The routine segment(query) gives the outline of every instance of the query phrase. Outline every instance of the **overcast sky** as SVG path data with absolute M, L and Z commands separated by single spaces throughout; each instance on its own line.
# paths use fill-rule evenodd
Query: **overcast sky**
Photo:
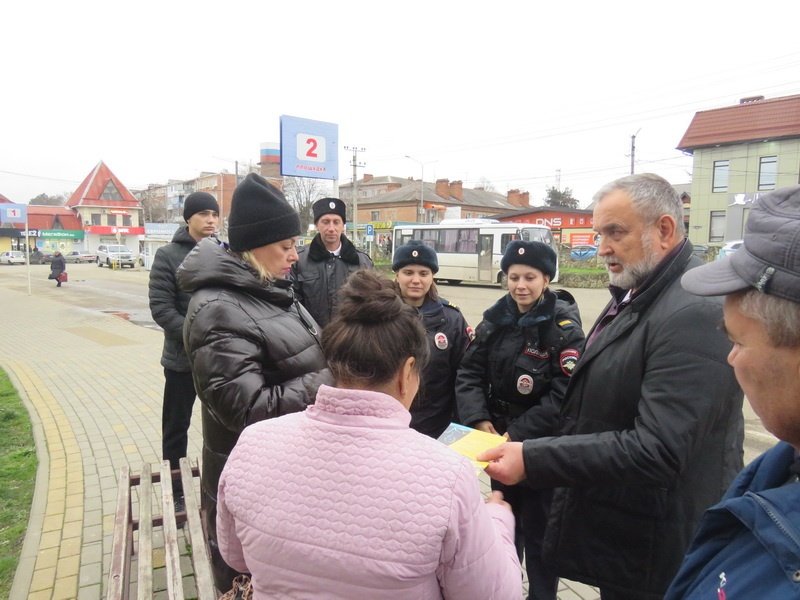
M 487 180 L 499 193 L 515 187 L 528 192 L 538 205 L 550 185 L 570 188 L 584 207 L 602 184 L 630 172 L 631 135 L 636 134 L 635 171 L 660 173 L 676 184 L 691 181 L 691 159 L 674 150 L 696 111 L 731 105 L 750 95 L 774 97 L 800 93 L 800 2 L 784 0 L 768 3 L 732 1 L 614 2 L 499 2 L 448 1 L 227 1 L 29 2 L 11 0 L 0 7 L 2 72 L 0 105 L 0 194 L 22 204 L 38 194 L 70 193 L 101 159 L 130 188 L 197 176 L 202 171 L 234 170 L 234 161 L 257 163 L 261 142 L 279 142 L 279 116 L 285 114 L 335 123 L 339 126 L 340 184 L 352 181 L 351 157 L 341 146 L 364 146 L 359 173 L 418 178 L 423 161 L 425 179 L 461 179 L 468 188 Z

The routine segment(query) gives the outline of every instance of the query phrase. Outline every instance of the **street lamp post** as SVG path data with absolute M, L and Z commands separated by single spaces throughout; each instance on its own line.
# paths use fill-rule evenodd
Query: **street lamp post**
M 409 155 L 405 155 L 405 159 L 406 158 L 415 162 L 421 167 L 420 190 L 419 205 L 418 209 L 417 222 L 424 222 L 424 169 L 425 163 Z

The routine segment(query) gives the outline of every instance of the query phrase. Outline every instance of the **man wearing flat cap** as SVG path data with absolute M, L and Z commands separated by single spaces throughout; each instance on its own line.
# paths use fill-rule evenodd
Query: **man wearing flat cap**
M 201 191 L 190 194 L 185 198 L 183 216 L 187 225 L 178 228 L 170 243 L 158 249 L 155 254 L 149 278 L 149 303 L 153 319 L 164 331 L 164 342 L 161 363 L 164 368 L 165 382 L 162 412 L 162 458 L 170 461 L 171 469 L 179 469 L 179 458 L 186 456 L 191 415 L 196 395 L 189 361 L 184 349 L 182 333 L 185 315 L 191 296 L 180 290 L 177 283 L 176 270 L 199 241 L 216 233 L 219 216 L 219 206 L 213 195 Z M 180 509 L 183 501 L 180 479 L 176 479 L 175 487 L 176 506 Z
M 773 599 L 797 598 L 800 590 L 800 437 L 800 185 L 762 195 L 752 205 L 740 249 L 725 258 L 687 272 L 681 282 L 687 291 L 701 296 L 724 295 L 724 327 L 734 346 L 727 358 L 751 406 L 767 430 L 780 439 L 779 443 L 749 464 L 735 480 L 720 503 L 706 511 L 684 562 L 666 595 L 667 600 L 711 598 L 750 598 Z
M 312 206 L 314 222 L 318 232 L 310 243 L 298 251 L 298 260 L 292 267 L 291 275 L 295 291 L 299 300 L 311 314 L 322 328 L 330 321 L 335 305 L 336 294 L 350 274 L 360 269 L 373 269 L 373 263 L 367 254 L 357 249 L 345 235 L 346 211 L 345 203 L 337 198 L 324 198 L 315 202 Z
M 485 469 L 491 478 L 510 485 L 524 479 L 535 489 L 555 488 L 543 543 L 543 561 L 552 564 L 558 576 L 600 587 L 602 600 L 660 600 L 677 572 L 704 509 L 718 501 L 742 466 L 743 429 L 742 392 L 726 359 L 732 345 L 718 326 L 723 313 L 720 299 L 696 297 L 682 289 L 681 275 L 701 264 L 685 235 L 682 203 L 673 187 L 660 176 L 645 173 L 624 177 L 602 187 L 595 196 L 593 227 L 599 235 L 598 255 L 608 270 L 612 299 L 589 332 L 584 350 L 574 368 L 564 397 L 557 436 L 506 443 L 477 457 L 495 461 Z

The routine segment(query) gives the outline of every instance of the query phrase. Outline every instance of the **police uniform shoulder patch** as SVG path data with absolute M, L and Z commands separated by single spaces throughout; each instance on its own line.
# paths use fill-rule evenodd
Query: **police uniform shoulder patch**
M 580 352 L 576 349 L 570 348 L 562 351 L 559 356 L 559 364 L 562 371 L 566 376 L 571 376 L 580 357 Z
M 573 321 L 569 319 L 565 319 L 558 321 L 557 324 L 561 329 L 569 328 L 573 327 L 575 325 L 574 321 Z
M 461 312 L 459 306 L 450 302 L 446 299 L 440 298 L 439 300 L 440 302 L 443 306 L 451 308 L 457 311 Z

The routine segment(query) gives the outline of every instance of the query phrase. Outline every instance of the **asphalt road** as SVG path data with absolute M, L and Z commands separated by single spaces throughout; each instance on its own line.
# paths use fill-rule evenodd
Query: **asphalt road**
M 159 329 L 150 315 L 147 291 L 149 272 L 141 268 L 114 270 L 92 264 L 68 264 L 69 282 L 56 289 L 55 282 L 47 280 L 49 265 L 16 266 L 0 265 L 0 284 L 26 294 L 28 287 L 29 272 L 31 294 L 46 296 L 74 306 L 79 310 L 96 311 L 114 315 L 144 327 Z M 439 286 L 440 295 L 459 306 L 470 325 L 475 326 L 479 323 L 483 312 L 505 293 L 499 286 L 484 286 L 469 284 L 454 286 L 444 284 Z M 608 301 L 608 290 L 602 289 L 564 288 L 572 293 L 580 308 L 584 329 L 589 329 Z M 744 411 L 746 433 L 745 450 L 745 461 L 750 460 L 775 443 L 775 438 L 765 431 L 746 401 Z

